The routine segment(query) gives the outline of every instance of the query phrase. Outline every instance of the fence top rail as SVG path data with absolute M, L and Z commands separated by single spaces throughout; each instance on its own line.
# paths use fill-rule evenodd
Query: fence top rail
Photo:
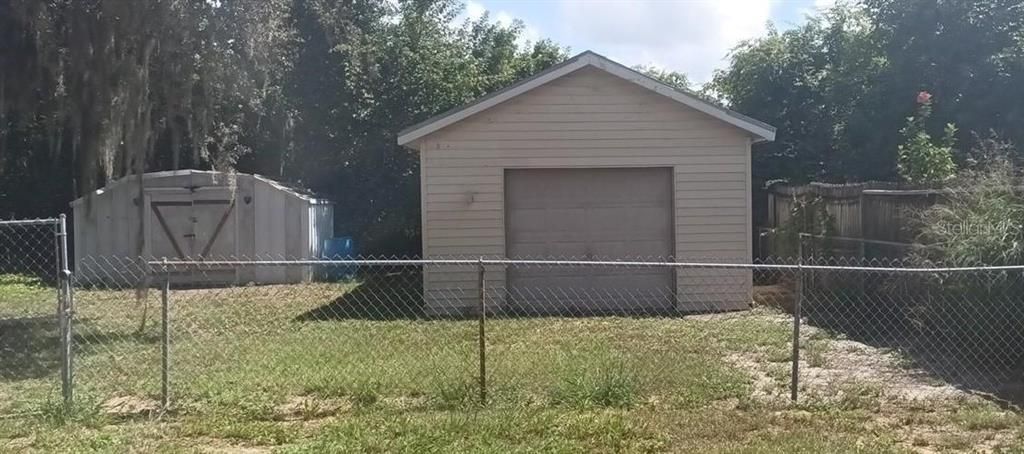
M 0 220 L 0 227 L 9 226 L 21 226 L 44 225 L 55 225 L 60 222 L 60 218 L 41 218 L 39 219 L 30 219 L 8 220 Z
M 925 249 L 933 246 L 912 243 L 908 243 L 861 238 L 841 236 L 817 235 L 802 232 L 798 234 L 800 238 L 809 238 L 827 240 L 845 241 L 852 242 L 859 242 L 869 244 L 873 244 L 898 247 Z M 775 233 L 775 229 L 769 229 L 766 231 L 761 233 L 762 236 L 766 234 Z
M 1024 272 L 1024 265 L 991 266 L 929 267 L 893 267 L 871 266 L 818 265 L 811 263 L 780 264 L 653 261 L 606 261 L 584 260 L 538 260 L 492 259 L 444 259 L 370 260 L 358 259 L 320 260 L 164 260 L 148 261 L 147 264 L 155 270 L 164 270 L 187 268 L 200 269 L 218 267 L 232 267 L 325 266 L 523 266 L 616 267 L 692 268 L 707 269 L 772 270 L 788 270 L 851 271 L 899 273 L 942 273 L 965 272 L 1019 271 Z

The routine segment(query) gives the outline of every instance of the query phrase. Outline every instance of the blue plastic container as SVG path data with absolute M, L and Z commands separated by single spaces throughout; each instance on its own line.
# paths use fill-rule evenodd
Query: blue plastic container
M 323 252 L 323 259 L 332 260 L 338 260 L 353 259 L 357 257 L 357 253 L 354 240 L 350 237 L 335 237 L 325 241 Z M 357 266 L 342 266 L 328 265 L 323 267 L 321 274 L 325 280 L 333 281 L 353 279 L 357 271 Z

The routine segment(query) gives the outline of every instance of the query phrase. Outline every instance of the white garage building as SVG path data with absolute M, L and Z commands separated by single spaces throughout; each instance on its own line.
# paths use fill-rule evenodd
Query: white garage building
M 594 53 L 587 51 L 535 76 L 405 130 L 397 142 L 419 152 L 422 184 L 423 251 L 426 258 L 481 257 L 533 258 L 710 260 L 748 263 L 751 258 L 751 143 L 774 139 L 775 128 L 666 85 Z M 728 310 L 748 307 L 752 285 L 749 271 L 702 270 L 514 267 L 487 274 L 492 287 L 505 290 L 490 304 L 518 309 L 545 306 L 581 311 L 605 303 L 578 295 L 617 294 L 639 309 L 700 310 Z M 471 308 L 475 305 L 476 274 L 474 269 L 426 269 L 424 286 L 427 308 L 440 313 Z
M 333 203 L 258 175 L 192 170 L 178 170 L 143 174 L 143 199 L 139 200 L 138 176 L 131 176 L 117 180 L 71 203 L 73 210 L 74 256 L 78 277 L 86 279 L 110 279 L 139 267 L 127 264 L 139 258 L 138 245 L 141 226 L 143 257 L 158 259 L 307 259 L 319 257 L 325 241 L 333 235 Z M 305 281 L 313 277 L 310 267 L 213 268 L 199 273 L 177 273 L 173 278 L 176 283 L 280 283 Z

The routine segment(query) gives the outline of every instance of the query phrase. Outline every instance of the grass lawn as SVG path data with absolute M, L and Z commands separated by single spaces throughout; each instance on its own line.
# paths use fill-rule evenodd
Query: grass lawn
M 890 392 L 883 383 L 848 381 L 819 387 L 810 381 L 799 405 L 788 402 L 789 328 L 783 316 L 765 311 L 676 318 L 499 318 L 488 322 L 488 404 L 478 403 L 477 322 L 358 316 L 306 321 L 302 316 L 354 291 L 350 284 L 318 284 L 173 291 L 172 296 L 172 409 L 164 415 L 157 411 L 160 385 L 159 294 L 151 291 L 140 304 L 133 291 L 77 291 L 76 405 L 68 412 L 60 406 L 52 290 L 30 280 L 6 276 L 0 283 L 0 319 L 4 319 L 0 364 L 0 414 L 31 412 L 28 416 L 0 419 L 0 451 L 55 452 L 495 452 L 651 452 L 674 451 L 757 452 L 847 452 L 1024 451 L 1024 417 L 967 394 L 910 399 Z M 806 369 L 837 372 L 830 360 L 831 337 L 810 330 L 804 352 Z

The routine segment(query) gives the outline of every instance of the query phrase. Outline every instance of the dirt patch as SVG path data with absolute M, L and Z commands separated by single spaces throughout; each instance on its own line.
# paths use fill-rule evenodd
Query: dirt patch
M 274 410 L 274 419 L 281 421 L 310 420 L 321 419 L 329 417 L 348 410 L 353 406 L 348 399 L 327 399 L 310 396 L 295 396 L 288 399 L 284 402 L 276 406 Z
M 223 440 L 208 438 L 201 439 L 202 444 L 197 447 L 200 452 L 212 454 L 268 454 L 273 452 L 273 447 L 237 445 Z
M 134 396 L 120 396 L 109 399 L 101 404 L 101 411 L 106 414 L 117 417 L 124 417 L 147 416 L 154 414 L 160 411 L 160 402 L 149 398 Z
M 927 454 L 945 452 L 958 452 L 987 453 L 1002 452 L 1003 447 L 1012 445 L 1013 437 L 1012 431 L 995 431 L 973 432 L 954 426 L 918 426 L 893 427 L 901 436 L 903 447 L 917 453 Z
M 380 399 L 380 404 L 391 408 L 403 410 L 408 410 L 426 407 L 430 402 L 428 397 L 424 396 L 388 396 Z
M 918 400 L 959 401 L 965 399 L 979 399 L 974 395 L 931 377 L 924 371 L 904 366 L 897 355 L 882 349 L 851 340 L 829 339 L 820 329 L 806 325 L 801 333 L 802 345 L 800 365 L 799 388 L 801 399 L 816 399 L 831 401 L 852 398 L 851 393 L 856 393 L 865 398 L 885 398 L 905 400 Z M 789 394 L 791 362 L 770 362 L 764 353 L 752 352 L 732 353 L 726 358 L 736 367 L 749 371 L 753 377 L 753 397 L 766 400 L 788 399 Z M 785 316 L 778 316 L 779 321 L 791 323 Z
M 753 286 L 753 301 L 755 306 L 774 308 L 780 309 L 788 313 L 793 313 L 795 303 L 794 292 L 791 284 L 785 283 L 780 284 Z
M 884 350 L 851 340 L 817 340 L 827 350 L 821 353 L 825 359 L 825 364 L 820 367 L 814 367 L 801 361 L 801 377 L 812 391 L 816 391 L 823 387 L 832 388 L 859 385 L 867 385 L 880 388 L 886 395 L 908 400 L 931 400 L 950 401 L 974 397 L 970 393 L 938 380 L 923 371 L 903 366 L 899 357 Z M 813 336 L 816 329 L 812 328 L 808 335 Z
M 0 444 L 0 447 L 4 448 L 8 452 L 19 452 L 27 449 L 31 447 L 35 440 L 35 435 L 11 439 L 5 444 Z
M 238 446 L 226 446 L 224 447 L 207 447 L 201 448 L 201 452 L 213 454 L 268 454 L 274 451 L 270 448 Z
M 776 402 L 788 398 L 785 392 L 787 384 L 777 379 L 767 368 L 772 367 L 779 368 L 778 363 L 769 363 L 762 355 L 749 353 L 733 353 L 726 356 L 726 360 L 739 369 L 747 371 L 753 379 L 751 395 L 754 400 Z

